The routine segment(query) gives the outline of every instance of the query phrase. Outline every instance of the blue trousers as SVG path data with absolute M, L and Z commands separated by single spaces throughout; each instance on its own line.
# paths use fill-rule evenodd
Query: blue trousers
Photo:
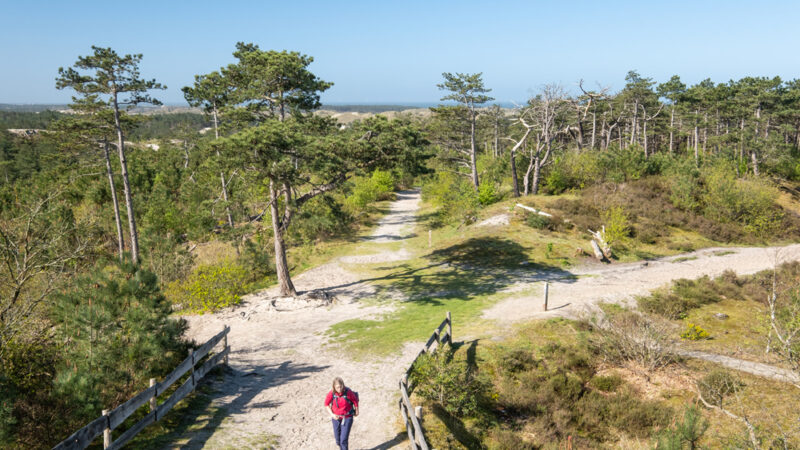
M 341 419 L 332 419 L 334 435 L 337 444 L 341 450 L 348 450 L 348 444 L 350 431 L 353 423 L 353 417 L 348 417 Z

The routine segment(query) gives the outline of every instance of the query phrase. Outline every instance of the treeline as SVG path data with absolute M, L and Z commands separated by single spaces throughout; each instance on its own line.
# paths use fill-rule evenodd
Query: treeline
M 64 114 L 57 111 L 49 110 L 44 110 L 40 112 L 0 111 L 0 129 L 4 130 L 9 129 L 47 129 L 51 124 L 54 121 L 64 117 Z
M 141 120 L 136 127 L 131 129 L 128 138 L 138 141 L 142 140 L 172 138 L 178 137 L 182 134 L 194 134 L 201 129 L 212 127 L 211 122 L 200 113 L 170 113 L 168 114 L 136 115 Z M 4 130 L 11 129 L 49 129 L 55 121 L 62 120 L 70 115 L 49 109 L 39 112 L 0 111 L 0 129 Z

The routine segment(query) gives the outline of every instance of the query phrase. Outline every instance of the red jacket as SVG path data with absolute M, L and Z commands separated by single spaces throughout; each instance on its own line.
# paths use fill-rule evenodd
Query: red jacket
M 325 406 L 331 405 L 331 410 L 335 415 L 346 416 L 352 416 L 355 412 L 352 407 L 358 407 L 358 400 L 354 393 L 350 389 L 345 387 L 343 396 L 338 396 L 334 401 L 333 394 L 333 390 L 329 391 L 325 399 L 324 407 Z M 347 397 L 345 400 L 344 396 Z

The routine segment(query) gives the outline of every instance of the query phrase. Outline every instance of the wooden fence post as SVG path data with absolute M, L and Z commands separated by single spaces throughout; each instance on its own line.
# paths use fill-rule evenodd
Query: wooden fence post
M 452 323 L 451 314 L 451 313 L 448 311 L 446 314 L 448 325 L 448 340 L 451 345 L 453 341 Z
M 102 410 L 102 415 L 107 417 L 106 426 L 103 432 L 103 448 L 106 449 L 111 445 L 112 441 L 112 437 L 111 430 L 109 427 L 110 423 L 108 419 L 109 414 L 109 410 Z
M 422 421 L 423 417 L 423 410 L 422 406 L 416 406 L 415 409 L 414 413 L 418 420 L 421 421 Z
M 191 377 L 193 389 L 195 385 L 196 387 L 195 373 L 195 369 L 194 365 L 195 365 L 194 355 L 194 351 L 192 349 L 188 349 L 189 357 L 191 357 Z
M 223 351 L 229 348 L 228 345 L 228 335 L 227 332 L 224 336 L 224 340 Z M 228 358 L 229 350 L 224 357 L 224 364 L 227 366 L 229 362 Z M 227 329 L 227 326 L 224 327 Z
M 157 410 L 157 398 L 158 394 L 157 389 L 154 389 L 153 395 L 150 400 L 149 403 L 150 412 L 153 412 Z M 156 386 L 156 379 L 154 378 L 150 378 L 149 382 L 149 386 L 152 387 Z
M 432 230 L 429 229 L 428 240 L 428 246 L 429 248 L 432 247 Z
M 549 282 L 545 282 L 544 289 L 544 305 L 543 309 L 544 311 L 548 311 L 548 306 L 549 286 Z

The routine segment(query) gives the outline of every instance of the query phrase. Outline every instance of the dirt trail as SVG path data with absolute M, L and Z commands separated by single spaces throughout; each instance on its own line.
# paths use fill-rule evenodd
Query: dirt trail
M 536 295 L 513 296 L 484 311 L 483 317 L 505 324 L 533 319 L 557 316 L 574 317 L 597 302 L 626 303 L 633 301 L 636 296 L 643 295 L 676 279 L 683 278 L 695 279 L 707 275 L 714 278 L 726 270 L 732 270 L 741 276 L 772 268 L 775 264 L 800 259 L 800 243 L 782 247 L 750 248 L 745 247 L 711 248 L 680 255 L 649 261 L 572 270 L 569 275 L 541 273 L 529 277 L 531 281 L 514 284 L 506 291 L 539 290 Z M 549 281 L 549 312 L 542 312 L 543 299 L 540 288 L 545 280 Z
M 678 354 L 685 357 L 700 359 L 716 363 L 729 368 L 759 376 L 789 383 L 800 384 L 800 376 L 790 370 L 766 364 L 705 352 L 689 350 L 678 350 Z
M 370 317 L 385 311 L 377 307 L 363 307 L 358 300 L 371 295 L 375 291 L 355 275 L 342 268 L 341 263 L 375 263 L 406 259 L 410 256 L 404 249 L 399 251 L 344 257 L 308 271 L 294 278 L 294 284 L 300 292 L 346 285 L 347 287 L 326 291 L 337 298 L 332 306 L 319 306 L 322 302 L 300 303 L 276 298 L 277 291 L 270 290 L 246 297 L 239 307 L 214 314 L 187 317 L 190 324 L 189 336 L 201 342 L 219 331 L 225 323 L 231 326 L 229 341 L 231 346 L 230 369 L 222 381 L 214 382 L 213 406 L 225 408 L 225 418 L 207 423 L 202 429 L 189 433 L 170 447 L 191 448 L 249 447 L 260 448 L 270 435 L 278 436 L 279 449 L 335 449 L 329 417 L 323 410 L 322 403 L 334 377 L 341 376 L 360 396 L 362 407 L 353 427 L 350 443 L 351 449 L 390 449 L 400 444 L 396 431 L 399 420 L 395 403 L 398 381 L 418 350 L 419 344 L 409 344 L 402 355 L 375 361 L 355 361 L 324 347 L 328 340 L 322 333 L 334 324 L 347 319 Z M 395 242 L 411 235 L 420 197 L 419 191 L 405 191 L 399 193 L 388 215 L 382 219 L 374 233 L 364 240 L 374 243 Z

